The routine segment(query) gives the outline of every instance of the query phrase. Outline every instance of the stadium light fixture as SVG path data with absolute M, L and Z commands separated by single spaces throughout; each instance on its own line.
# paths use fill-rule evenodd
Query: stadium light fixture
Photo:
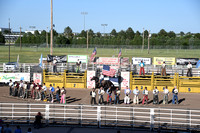
M 107 24 L 102 24 L 100 25 L 104 27 L 104 37 L 105 35 L 105 27 L 109 25 Z
M 81 16 L 82 14 L 84 17 L 84 30 L 85 32 L 85 15 L 89 14 L 87 13 L 89 12 L 81 12 Z

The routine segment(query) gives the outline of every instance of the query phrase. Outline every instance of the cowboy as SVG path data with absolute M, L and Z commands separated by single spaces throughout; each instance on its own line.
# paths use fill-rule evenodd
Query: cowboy
M 141 75 L 143 73 L 144 76 L 145 74 L 144 67 L 145 65 L 143 61 L 141 59 L 140 65 L 139 63 L 140 69 L 139 75 Z
M 143 91 L 143 99 L 142 104 L 144 104 L 144 102 L 148 103 L 148 95 L 149 93 L 146 86 L 145 89 Z
M 119 104 L 119 100 L 120 92 L 119 88 L 116 88 L 115 92 L 114 90 L 115 97 L 114 104 Z
M 168 104 L 168 100 L 169 92 L 167 85 L 165 88 L 163 86 L 163 91 L 164 95 L 163 104 Z
M 102 72 L 101 73 L 99 80 L 100 78 L 100 87 L 103 80 L 104 80 L 104 76 Z
M 103 94 L 104 96 L 105 92 L 103 88 L 104 87 L 100 87 L 99 92 L 98 90 L 99 98 L 99 105 L 103 103 L 104 103 Z
M 124 101 L 125 104 L 129 104 L 130 102 L 130 97 L 131 91 L 128 87 L 127 85 L 126 88 L 124 91 L 125 94 Z
M 173 90 L 172 89 L 173 96 L 172 100 L 172 104 L 179 104 L 178 101 L 178 90 L 176 86 L 175 86 Z
M 187 72 L 187 76 L 190 77 L 192 76 L 192 65 L 190 61 L 187 66 L 188 70 Z
M 161 76 L 166 76 L 166 67 L 165 60 L 162 65 L 162 69 Z
M 91 97 L 91 106 L 93 103 L 96 104 L 96 93 L 94 87 L 90 93 Z
M 139 90 L 137 86 L 136 87 L 133 91 L 134 97 L 133 103 L 135 104 L 139 104 L 139 96 L 138 96 L 140 91 Z
M 155 89 L 153 91 L 153 104 L 159 104 L 159 100 L 158 96 L 159 92 L 156 86 Z

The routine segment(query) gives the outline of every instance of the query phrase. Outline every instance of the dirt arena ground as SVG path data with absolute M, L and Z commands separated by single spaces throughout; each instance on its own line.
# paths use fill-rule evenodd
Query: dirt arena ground
M 152 92 L 149 93 L 149 101 L 147 105 L 142 105 L 141 103 L 142 99 L 142 95 L 140 91 L 139 99 L 140 97 L 140 103 L 139 105 L 135 105 L 132 103 L 133 101 L 133 93 L 131 93 L 131 102 L 129 105 L 124 104 L 123 102 L 124 94 L 124 90 L 122 90 L 121 93 L 120 99 L 120 103 L 119 105 L 115 105 L 113 104 L 107 106 L 132 106 L 147 107 L 151 107 L 158 108 L 156 107 L 165 108 L 173 108 L 192 109 L 200 109 L 200 102 L 199 104 L 200 98 L 200 93 L 179 93 L 178 97 L 179 99 L 179 104 L 177 105 L 172 105 L 172 93 L 170 93 L 169 98 L 169 104 L 167 105 L 163 105 L 162 102 L 163 96 L 164 96 L 162 92 L 159 93 L 159 98 L 160 104 L 158 105 L 153 105 L 153 100 L 152 102 L 153 96 Z M 90 96 L 89 94 L 91 90 L 89 89 L 67 89 L 67 96 L 66 100 L 67 104 L 90 104 Z M 0 102 L 3 103 L 9 102 L 10 103 L 49 103 L 51 102 L 38 101 L 31 99 L 24 99 L 16 97 L 10 96 L 9 95 L 9 87 L 7 86 L 1 86 L 0 89 Z M 106 100 L 106 94 L 104 94 L 104 100 Z M 96 98 L 96 99 L 98 103 L 98 94 Z M 113 101 L 114 99 L 114 93 L 113 95 Z

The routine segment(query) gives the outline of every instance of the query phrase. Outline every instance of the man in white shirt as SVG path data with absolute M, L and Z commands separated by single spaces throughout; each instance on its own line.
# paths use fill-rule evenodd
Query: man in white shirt
M 99 83 L 100 81 L 100 85 L 101 87 L 101 83 L 104 79 L 104 76 L 102 72 L 101 73 L 99 80 L 100 80 Z
M 161 76 L 166 76 L 166 67 L 165 60 L 162 65 L 162 69 Z
M 130 102 L 130 97 L 131 91 L 128 87 L 127 85 L 126 88 L 124 92 L 125 93 L 124 102 L 125 104 L 129 104 Z
M 91 105 L 93 105 L 93 103 L 96 104 L 96 93 L 94 87 L 90 93 L 91 97 Z
M 187 76 L 190 77 L 192 76 L 192 65 L 190 61 L 187 66 L 188 70 L 187 72 Z
M 104 96 L 105 92 L 103 88 L 104 87 L 101 87 L 98 92 L 99 98 L 99 105 L 104 103 L 103 94 Z
M 138 96 L 140 91 L 139 90 L 137 86 L 136 87 L 133 91 L 134 96 L 133 103 L 135 104 L 139 104 L 139 96 Z
M 159 104 L 159 100 L 158 96 L 159 92 L 156 86 L 155 89 L 153 91 L 153 104 Z
M 13 93 L 14 84 L 11 79 L 10 80 L 9 85 L 10 89 L 10 93 L 9 91 L 10 97 Z
M 79 73 L 80 69 L 81 61 L 78 59 L 76 63 L 77 69 L 76 68 L 76 73 Z
M 22 97 L 23 93 L 24 93 L 23 90 L 23 82 L 24 81 L 20 80 L 19 88 L 18 97 Z
M 163 104 L 168 104 L 168 100 L 169 92 L 167 85 L 165 88 L 163 88 L 164 97 L 163 102 Z
M 57 61 L 54 57 L 53 64 L 53 72 L 56 73 L 57 71 L 57 65 L 56 67 L 57 63 Z

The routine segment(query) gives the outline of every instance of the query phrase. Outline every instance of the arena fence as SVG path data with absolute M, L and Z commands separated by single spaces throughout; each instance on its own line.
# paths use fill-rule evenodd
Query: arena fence
M 180 74 L 176 73 L 172 76 L 164 76 L 154 75 L 154 73 L 153 73 L 150 75 L 132 75 L 132 72 L 130 72 L 130 88 L 133 89 L 137 86 L 142 88 L 147 87 L 148 90 L 153 90 L 156 85 L 159 91 L 163 91 L 163 87 L 169 86 L 168 87 L 169 91 L 173 91 L 172 90 L 176 85 L 179 90 L 179 92 L 190 92 L 199 93 L 200 91 L 200 77 L 192 77 L 180 76 L 178 75 Z
M 130 107 L 106 106 L 77 105 L 71 105 L 49 104 L 40 104 L 18 103 L 0 103 L 0 117 L 4 122 L 8 122 L 13 124 L 17 123 L 26 124 L 33 124 L 37 112 L 41 112 L 43 115 L 43 123 L 53 125 L 69 125 L 88 126 L 92 126 L 102 128 L 108 127 L 121 128 L 127 128 L 132 129 L 137 128 L 149 128 L 150 130 L 155 129 L 167 129 L 174 130 L 172 129 L 185 130 L 191 130 L 200 131 L 200 110 L 192 110 L 176 109 L 154 108 Z
M 45 69 L 43 72 L 43 83 L 45 83 L 48 88 L 51 83 L 52 85 L 52 86 L 56 87 L 58 86 L 68 88 L 86 88 L 87 71 L 86 71 L 82 73 L 75 73 L 69 72 L 66 70 L 63 72 L 59 73 L 45 72 Z

